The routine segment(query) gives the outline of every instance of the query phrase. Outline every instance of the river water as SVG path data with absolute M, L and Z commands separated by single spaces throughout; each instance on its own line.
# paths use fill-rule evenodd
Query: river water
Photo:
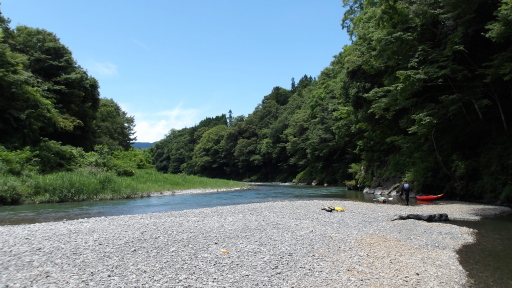
M 148 197 L 132 199 L 100 201 L 61 203 L 37 204 L 29 205 L 7 206 L 0 207 L 0 225 L 9 225 L 26 224 L 77 219 L 94 217 L 141 214 L 148 213 L 185 210 L 212 207 L 256 203 L 286 200 L 323 199 L 347 199 L 372 202 L 375 195 L 366 194 L 356 191 L 347 190 L 343 187 L 306 186 L 257 184 L 254 189 L 212 193 L 186 194 L 171 196 Z M 397 202 L 402 199 L 395 199 L 388 202 Z
M 31 205 L 7 206 L 0 206 L 0 225 L 11 225 L 28 224 L 108 216 L 128 215 L 194 209 L 223 206 L 287 200 L 332 199 L 374 202 L 375 195 L 364 194 L 359 191 L 350 191 L 343 187 L 306 186 L 259 184 L 252 189 L 214 193 L 189 194 L 170 196 L 150 197 L 134 199 L 87 202 L 39 204 Z M 460 262 L 472 280 L 474 287 L 512 287 L 512 250 L 509 246 L 512 242 L 512 215 L 484 219 L 480 221 L 451 221 L 452 224 L 469 227 L 477 230 L 477 243 L 465 246 L 459 250 Z M 394 196 L 387 204 L 403 204 L 403 200 Z M 412 198 L 409 205 L 420 205 Z

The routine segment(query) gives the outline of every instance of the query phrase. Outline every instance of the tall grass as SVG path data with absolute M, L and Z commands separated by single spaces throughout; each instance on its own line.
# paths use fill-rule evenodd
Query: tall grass
M 245 187 L 246 185 L 240 182 L 218 179 L 214 179 L 196 176 L 181 174 L 165 174 L 157 172 L 152 169 L 146 169 L 142 170 L 137 170 L 136 174 L 132 177 L 122 178 L 122 184 L 126 190 L 133 191 L 137 191 L 140 193 L 146 193 L 178 190 L 199 189 L 232 189 Z
M 24 178 L 8 176 L 0 176 L 0 204 L 39 203 L 87 201 L 144 197 L 153 192 L 171 191 L 193 189 L 232 189 L 246 187 L 243 183 L 225 180 L 204 178 L 195 176 L 167 174 L 163 174 L 151 169 L 138 169 L 133 177 L 120 177 L 113 173 L 92 169 L 79 169 L 71 172 L 61 172 L 45 175 L 36 175 Z

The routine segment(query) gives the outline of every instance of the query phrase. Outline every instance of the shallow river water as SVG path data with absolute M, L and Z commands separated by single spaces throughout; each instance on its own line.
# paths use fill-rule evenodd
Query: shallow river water
M 259 184 L 253 189 L 214 193 L 186 194 L 182 195 L 139 198 L 135 199 L 87 202 L 44 204 L 9 206 L 0 206 L 0 225 L 15 225 L 70 220 L 94 217 L 128 215 L 193 209 L 274 201 L 285 201 L 316 199 L 335 199 L 374 202 L 375 196 L 357 191 L 351 191 L 340 187 L 304 186 Z M 477 230 L 477 243 L 465 246 L 459 250 L 460 262 L 472 280 L 474 287 L 512 287 L 512 251 L 509 247 L 512 242 L 512 215 L 484 219 L 480 221 L 450 221 L 451 224 L 469 227 Z M 396 205 L 404 204 L 403 200 L 394 196 L 387 204 Z M 411 205 L 418 205 L 415 200 L 411 199 Z
M 0 207 L 0 225 L 7 225 L 28 224 L 55 221 L 70 220 L 94 217 L 141 214 L 148 213 L 184 210 L 222 206 L 289 200 L 322 199 L 347 199 L 372 202 L 375 195 L 365 194 L 358 191 L 350 191 L 343 187 L 304 186 L 288 185 L 277 185 L 259 184 L 254 186 L 254 189 L 212 193 L 186 194 L 171 196 L 148 197 L 133 199 L 63 203 L 36 204 L 32 205 L 6 206 Z M 400 199 L 395 199 L 389 203 L 399 203 Z

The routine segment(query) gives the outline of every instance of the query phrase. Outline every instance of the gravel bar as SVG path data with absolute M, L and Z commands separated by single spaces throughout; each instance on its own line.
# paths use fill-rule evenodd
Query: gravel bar
M 469 287 L 466 273 L 458 262 L 457 249 L 475 240 L 474 230 L 446 223 L 431 223 L 414 220 L 391 221 L 395 215 L 411 213 L 447 213 L 451 219 L 476 220 L 483 216 L 510 212 L 510 208 L 462 203 L 446 202 L 441 205 L 406 206 L 346 201 L 313 200 L 273 202 L 147 214 L 93 218 L 69 221 L 0 227 L 0 287 L 320 287 Z M 327 212 L 320 209 L 327 206 L 342 206 L 346 212 Z

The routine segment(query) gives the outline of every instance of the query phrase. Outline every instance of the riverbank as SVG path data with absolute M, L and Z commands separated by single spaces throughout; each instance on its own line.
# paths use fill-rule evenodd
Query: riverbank
M 163 196 L 182 195 L 188 194 L 209 193 L 216 193 L 220 192 L 233 191 L 250 189 L 250 185 L 246 187 L 224 188 L 219 188 L 213 189 L 209 188 L 199 189 L 193 189 L 175 190 L 156 192 L 149 193 L 144 196 L 153 197 Z
M 139 198 L 159 193 L 154 191 L 163 191 L 161 195 L 166 194 L 183 193 L 178 191 L 224 191 L 249 187 L 241 182 L 219 179 L 215 179 L 183 174 L 164 174 L 152 169 L 138 169 L 132 177 L 121 177 L 113 173 L 95 169 L 85 168 L 67 172 L 61 172 L 44 175 L 33 175 L 29 177 L 19 177 L 4 175 L 0 175 L 0 205 L 32 204 L 47 203 L 75 202 Z
M 452 219 L 475 220 L 483 216 L 508 212 L 509 208 L 474 204 L 447 202 L 442 205 L 405 206 L 345 201 L 315 200 L 261 203 L 149 214 L 94 218 L 71 221 L 0 227 L 0 286 L 51 286 L 64 287 L 97 286 L 180 286 L 203 287 L 219 286 L 230 287 L 430 287 L 465 287 L 469 285 L 466 273 L 458 261 L 456 250 L 463 245 L 474 241 L 474 230 L 445 223 L 430 223 L 414 220 L 390 221 L 395 215 L 405 213 L 447 213 Z M 329 213 L 319 209 L 326 206 L 342 206 L 346 211 Z

